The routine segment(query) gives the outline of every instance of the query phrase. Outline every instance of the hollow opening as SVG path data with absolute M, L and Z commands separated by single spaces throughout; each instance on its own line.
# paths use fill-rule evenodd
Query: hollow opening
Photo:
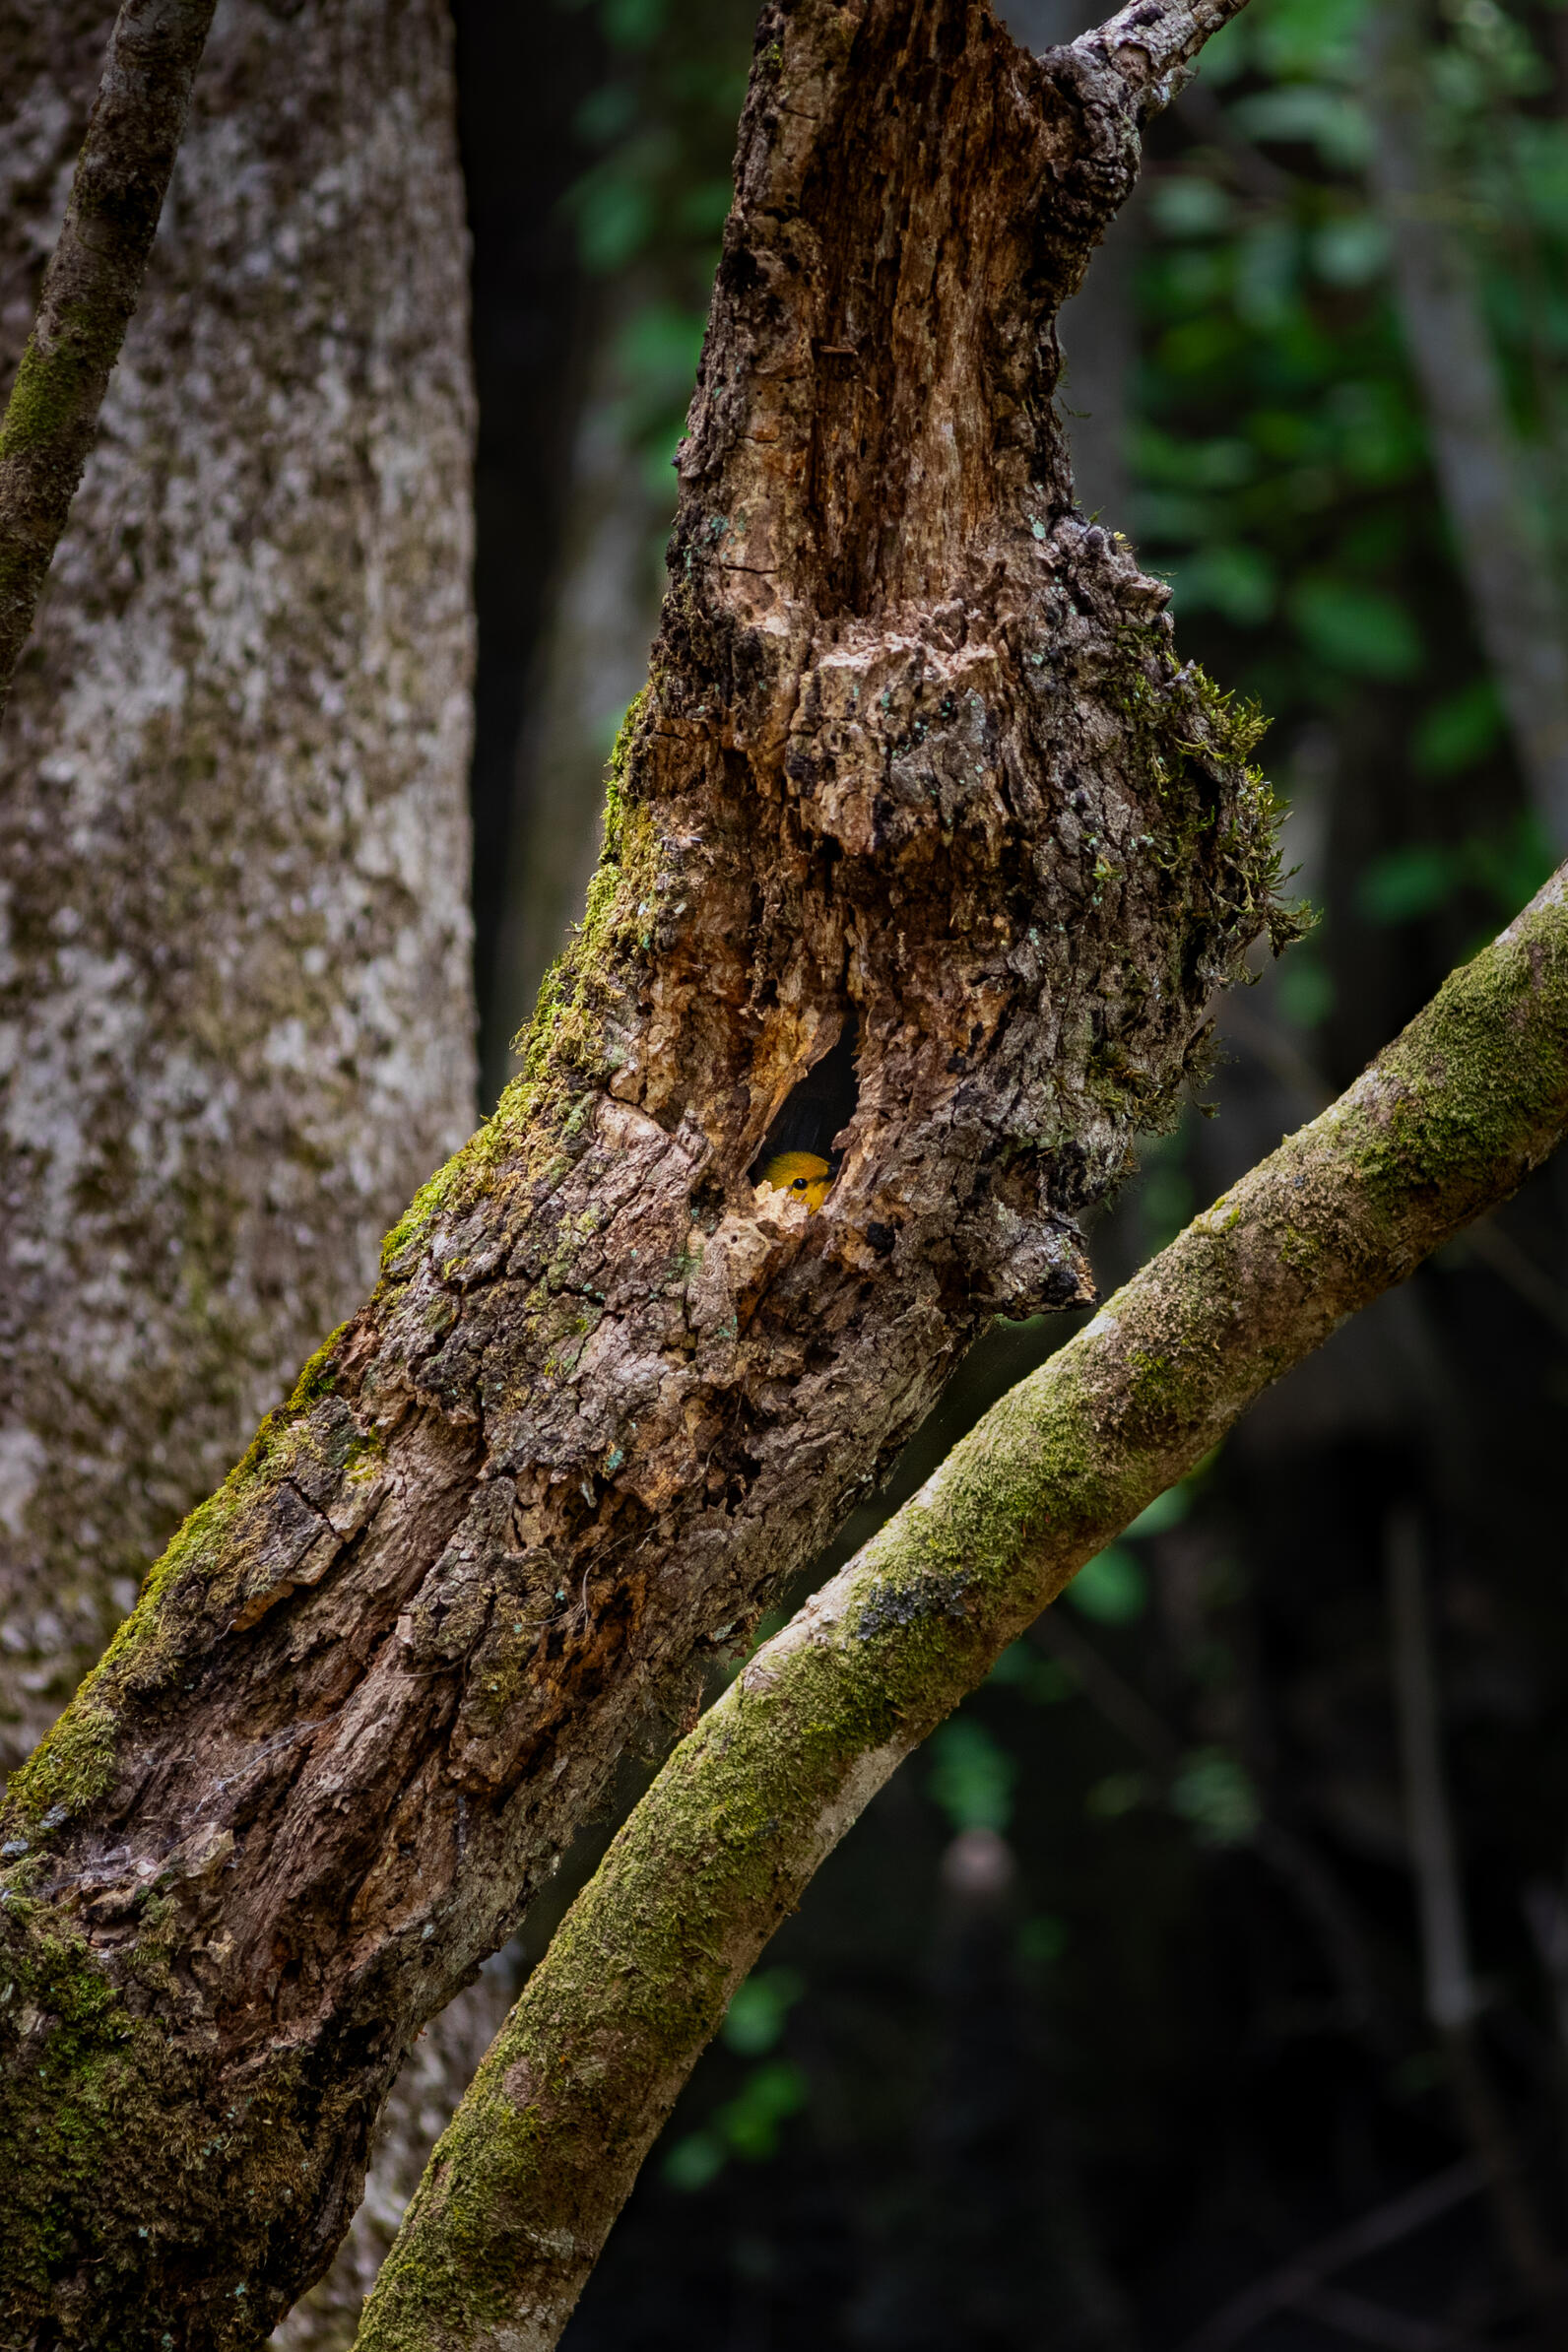
M 809 1153 L 826 1162 L 831 1176 L 836 1176 L 843 1151 L 834 1148 L 834 1140 L 854 1115 L 858 1100 L 858 1082 L 854 1066 L 858 1037 L 856 1014 L 850 1008 L 836 1043 L 798 1081 L 771 1122 L 748 1174 L 752 1184 L 760 1182 L 768 1165 L 782 1153 Z

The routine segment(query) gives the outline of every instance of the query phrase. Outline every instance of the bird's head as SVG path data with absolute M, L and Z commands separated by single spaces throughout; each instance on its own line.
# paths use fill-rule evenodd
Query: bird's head
M 822 1205 L 832 1180 L 829 1162 L 815 1153 L 803 1151 L 788 1151 L 775 1155 L 767 1161 L 762 1171 L 762 1182 L 795 1198 L 804 1200 L 810 1211 L 815 1213 Z

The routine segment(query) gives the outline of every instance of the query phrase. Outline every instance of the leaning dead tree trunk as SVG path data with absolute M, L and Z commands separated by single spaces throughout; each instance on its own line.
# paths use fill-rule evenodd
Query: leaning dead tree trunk
M 433 0 L 293 9 L 225 0 L 217 15 L 162 230 L 0 741 L 0 1772 L 31 1751 L 131 1605 L 144 1571 L 374 1273 L 380 1236 L 423 1175 L 473 1127 L 472 1008 L 467 963 L 468 452 L 471 421 L 461 206 L 444 10 Z M 0 370 L 14 370 L 113 21 L 102 0 L 0 0 L 0 178 L 10 197 L 0 229 Z
M 1076 512 L 1056 418 L 1054 317 L 1136 168 L 1138 123 L 1233 0 L 1148 0 L 1041 63 L 1017 50 L 979 0 L 801 0 L 763 10 L 649 694 L 623 744 L 586 923 L 540 1006 L 522 1080 L 390 1236 L 377 1294 L 322 1350 L 224 1489 L 179 1534 L 100 1667 L 13 1786 L 5 1818 L 3 2135 L 25 2155 L 0 2226 L 6 2342 L 104 2343 L 165 2331 L 182 2347 L 250 2343 L 326 2258 L 350 2211 L 374 2109 L 414 2031 L 508 1930 L 645 1715 L 712 1645 L 730 1641 L 893 1454 L 986 1316 L 1068 1304 L 1088 1287 L 1073 1217 L 1123 1170 L 1131 1131 L 1164 1114 L 1204 1047 L 1209 994 L 1276 915 L 1270 794 L 1245 759 L 1257 728 L 1173 656 L 1162 589 Z M 805 1106 L 836 1176 L 820 1214 L 753 1186 L 757 1155 Z

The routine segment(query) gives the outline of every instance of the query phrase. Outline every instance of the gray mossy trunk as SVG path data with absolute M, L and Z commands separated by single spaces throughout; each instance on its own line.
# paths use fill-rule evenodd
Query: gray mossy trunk
M 1088 1288 L 1074 1217 L 1121 1174 L 1134 1129 L 1167 1113 L 1205 1045 L 1209 994 L 1274 921 L 1270 795 L 1245 760 L 1256 728 L 1173 656 L 1163 588 L 1077 513 L 1056 417 L 1054 317 L 1136 169 L 1138 119 L 1235 0 L 1151 0 L 1043 64 L 1018 52 L 979 0 L 798 0 L 763 10 L 649 694 L 625 736 L 585 925 L 543 996 L 520 1081 L 391 1235 L 377 1293 L 323 1349 L 220 1494 L 185 1526 L 100 1667 L 10 1791 L 0 2084 L 10 2144 L 35 2151 L 0 2222 L 6 2342 L 131 2343 L 157 2323 L 182 2347 L 249 2344 L 325 2261 L 348 2220 L 375 2106 L 417 2028 L 506 1935 L 635 1731 L 814 1549 L 895 1452 L 986 1317 L 1075 1303 Z M 818 1215 L 752 1181 L 776 1115 L 853 1019 L 859 1091 L 834 1113 L 836 1180 Z
M 30 1752 L 133 1602 L 142 1574 L 321 1338 L 372 1280 L 380 1235 L 418 1181 L 474 1120 L 465 795 L 471 643 L 464 242 L 444 13 L 435 0 L 290 10 L 223 0 L 140 305 L 0 740 L 0 1771 Z M 112 8 L 0 0 L 6 105 L 0 125 L 0 380 L 15 368 L 101 64 Z

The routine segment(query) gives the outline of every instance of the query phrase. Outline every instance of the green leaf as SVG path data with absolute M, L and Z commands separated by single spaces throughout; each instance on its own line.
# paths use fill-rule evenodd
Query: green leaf
M 1044 1914 L 1032 1917 L 1022 1923 L 1017 1932 L 1016 1947 L 1020 1959 L 1030 1967 L 1045 1967 L 1059 1959 L 1067 1946 L 1068 1932 L 1065 1923 L 1055 1915 Z
M 1302 255 L 1302 241 L 1294 221 L 1277 216 L 1261 218 L 1236 243 L 1235 307 L 1239 318 L 1256 332 L 1276 332 L 1285 322 L 1296 293 Z
M 943 1726 L 929 1742 L 933 1763 L 927 1788 L 955 1832 L 971 1828 L 984 1828 L 1004 1833 L 1011 1820 L 1016 1765 L 979 1722 L 961 1715 Z
M 1166 567 L 1172 583 L 1174 607 L 1182 615 L 1209 609 L 1216 610 L 1238 626 L 1255 627 L 1268 619 L 1274 607 L 1276 588 L 1274 568 L 1265 553 L 1257 547 L 1231 543 L 1209 546 L 1193 556 Z
M 1261 1806 L 1248 1774 L 1240 1761 L 1217 1748 L 1197 1751 L 1184 1762 L 1171 1790 L 1172 1809 L 1192 1826 L 1202 1843 L 1220 1845 L 1242 1844 L 1255 1833 L 1261 1818 Z
M 705 2189 L 725 2166 L 726 2150 L 721 2140 L 711 2131 L 704 2130 L 685 2136 L 674 2144 L 663 2158 L 661 2166 L 662 2177 L 672 2187 L 684 2192 L 692 2193 Z
M 1275 982 L 1276 1001 L 1285 1019 L 1298 1028 L 1309 1030 L 1320 1025 L 1333 1011 L 1336 995 L 1333 977 L 1323 963 L 1305 947 L 1297 947 L 1281 967 Z
M 1388 591 L 1329 577 L 1304 580 L 1290 598 L 1290 617 L 1309 650 L 1324 663 L 1353 675 L 1390 683 L 1410 679 L 1423 665 L 1423 649 L 1416 627 L 1403 605 Z
M 579 250 L 586 270 L 605 276 L 621 268 L 641 250 L 652 234 L 656 215 L 652 192 L 640 178 L 616 168 L 587 173 L 572 192 L 572 210 L 576 213 Z
M 1233 124 L 1246 137 L 1259 141 L 1312 146 L 1329 168 L 1347 171 L 1363 169 L 1372 152 L 1371 124 L 1363 105 L 1345 93 L 1319 83 L 1286 83 L 1254 93 L 1237 101 L 1230 110 Z
M 1501 740 L 1504 722 L 1500 700 L 1492 678 L 1483 676 L 1430 706 L 1416 726 L 1410 748 L 1417 773 L 1440 778 L 1457 774 L 1487 756 Z
M 1143 1565 L 1134 1554 L 1114 1544 L 1088 1560 L 1066 1589 L 1068 1598 L 1081 1613 L 1102 1624 L 1122 1624 L 1131 1622 L 1141 1615 L 1147 1601 L 1147 1580 Z
M 1194 172 L 1181 171 L 1164 174 L 1155 181 L 1150 198 L 1150 209 L 1155 225 L 1163 233 L 1174 238 L 1216 236 L 1228 228 L 1233 210 L 1228 192 L 1213 180 Z
M 1181 1523 L 1188 1515 L 1191 1499 L 1185 1483 L 1177 1483 L 1158 1495 L 1130 1525 L 1125 1532 L 1128 1536 L 1143 1537 L 1156 1535 Z
M 1319 277 L 1333 286 L 1354 288 L 1368 285 L 1382 273 L 1388 261 L 1389 241 L 1384 222 L 1370 210 L 1330 220 L 1315 231 L 1309 243 L 1313 268 Z
M 1055 1704 L 1072 1696 L 1077 1687 L 1070 1673 L 1058 1661 L 1041 1656 L 1025 1638 L 1013 1644 L 999 1656 L 988 1677 L 988 1681 L 1015 1691 L 1038 1704 Z
M 1358 906 L 1371 922 L 1391 926 L 1419 918 L 1436 910 L 1451 898 L 1463 880 L 1457 853 L 1448 846 L 1429 842 L 1405 845 L 1375 860 L 1359 878 L 1356 892 Z
M 719 2109 L 712 2122 L 731 2151 L 750 2162 L 764 2161 L 776 2151 L 780 2125 L 807 2104 L 807 2082 L 800 2068 L 788 2060 L 777 2060 L 752 2072 L 736 2098 Z
M 732 2051 L 747 2057 L 760 2056 L 773 2048 L 782 2034 L 790 2008 L 800 1999 L 806 1987 L 798 1972 L 788 1967 L 776 1967 L 753 1973 L 736 1990 L 721 2030 L 723 2040 Z
M 1267 72 L 1280 76 L 1330 75 L 1346 79 L 1359 69 L 1360 36 L 1368 6 L 1379 0 L 1263 0 L 1253 29 L 1256 46 Z
M 603 0 L 601 18 L 607 37 L 613 47 L 624 50 L 644 50 L 650 48 L 663 30 L 667 11 L 667 0 Z

